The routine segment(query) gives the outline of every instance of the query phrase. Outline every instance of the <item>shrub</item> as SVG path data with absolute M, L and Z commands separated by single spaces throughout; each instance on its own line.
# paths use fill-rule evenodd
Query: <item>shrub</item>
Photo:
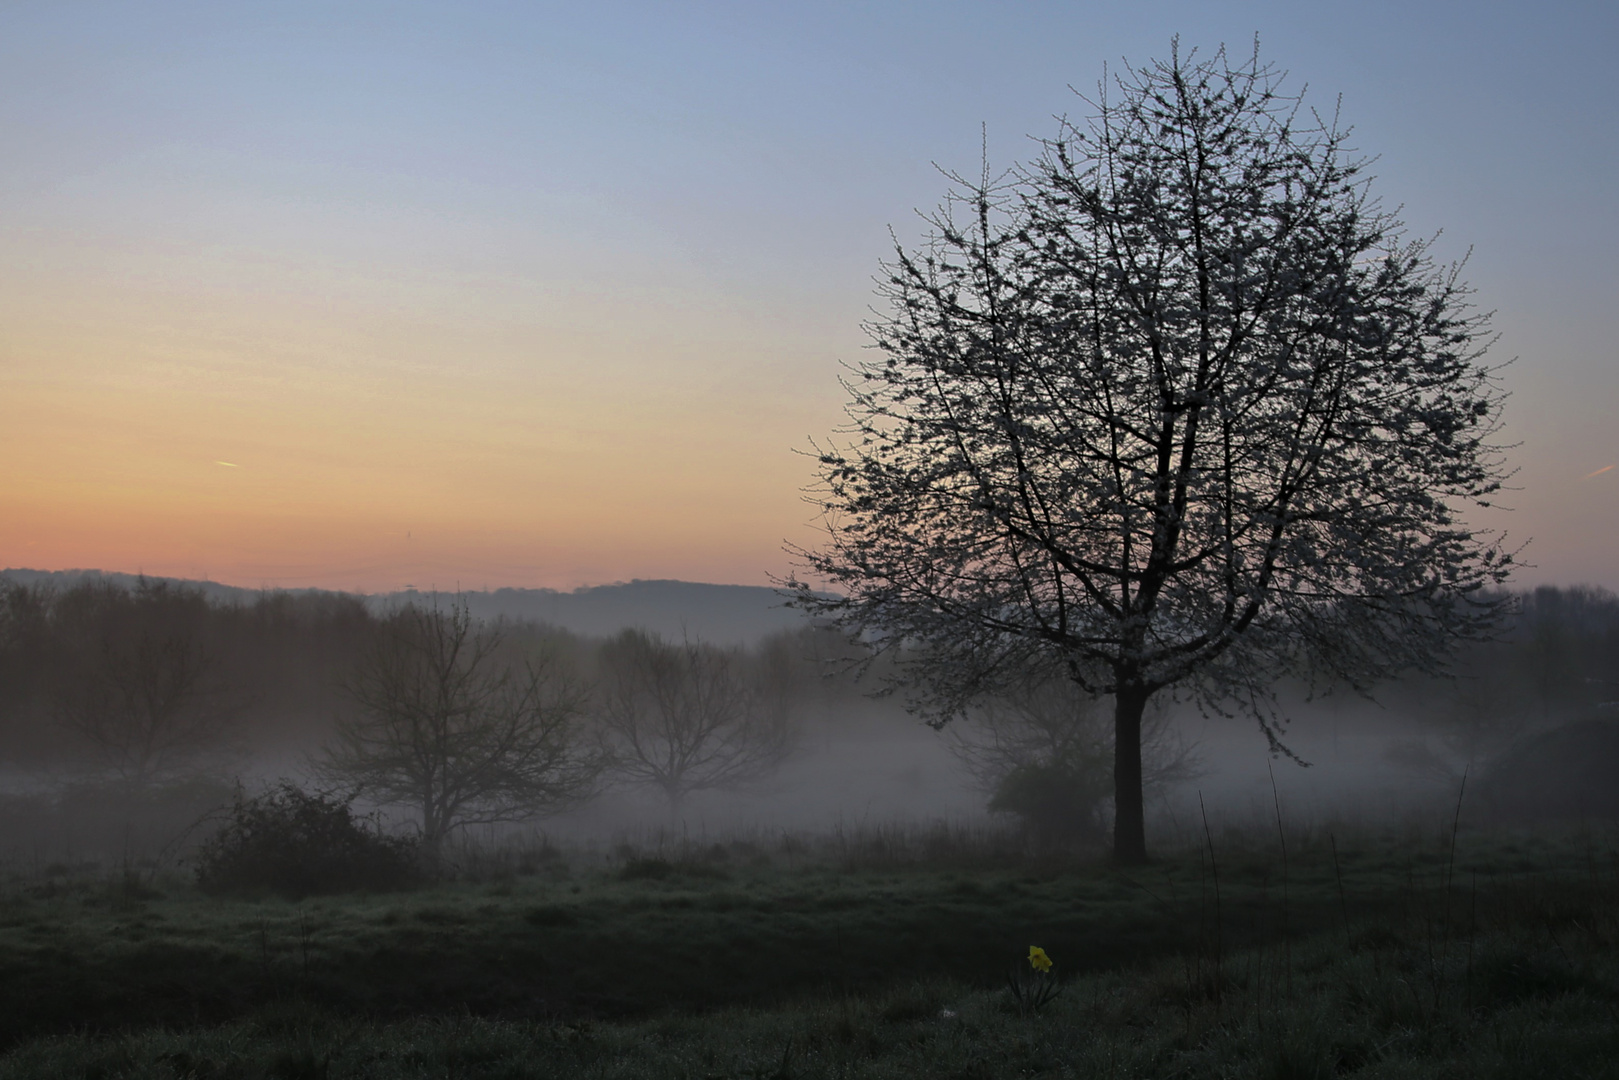
M 408 887 L 420 879 L 414 839 L 384 836 L 354 814 L 351 799 L 304 791 L 285 780 L 261 796 L 246 799 L 239 791 L 224 826 L 201 845 L 194 859 L 197 885 L 210 894 L 251 894 L 274 893 L 296 899 L 307 895 L 357 891 L 384 891 Z
M 1015 814 L 1032 834 L 1048 842 L 1096 840 L 1104 834 L 1109 791 L 1106 782 L 1110 777 L 1099 767 L 1086 767 L 1086 763 L 1074 764 L 1024 764 L 1011 770 L 999 783 L 989 804 L 991 811 Z

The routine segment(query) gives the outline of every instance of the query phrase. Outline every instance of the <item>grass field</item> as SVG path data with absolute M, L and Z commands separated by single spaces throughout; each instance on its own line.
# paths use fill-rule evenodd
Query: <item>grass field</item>
M 461 880 L 404 894 L 250 901 L 203 898 L 177 875 L 56 869 L 15 876 L 0 898 L 0 1077 L 263 1077 L 1378 1076 L 1619 1076 L 1619 850 L 1610 836 L 1462 836 L 1455 845 L 1437 829 L 1425 835 L 1290 836 L 1285 861 L 1276 838 L 1226 836 L 1130 872 L 1076 857 L 1008 850 L 991 838 L 941 832 L 561 852 L 541 847 L 486 861 Z M 1036 944 L 1054 957 L 1064 992 L 1037 1014 L 1019 1010 L 1005 982 Z

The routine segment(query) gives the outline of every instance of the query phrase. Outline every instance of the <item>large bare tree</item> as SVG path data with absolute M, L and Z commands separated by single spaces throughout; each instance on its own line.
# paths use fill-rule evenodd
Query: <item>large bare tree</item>
M 1505 579 L 1511 555 L 1464 520 L 1470 506 L 1486 505 L 1505 477 L 1495 440 L 1502 396 L 1483 358 L 1489 334 L 1454 266 L 1443 266 L 1377 202 L 1345 128 L 1284 93 L 1280 73 L 1258 61 L 1181 54 L 1103 82 L 1083 123 L 1064 122 L 1039 159 L 999 179 L 957 180 L 921 250 L 899 249 L 883 280 L 890 313 L 869 325 L 878 357 L 853 368 L 845 435 L 818 449 L 828 541 L 800 555 L 800 603 L 897 652 L 917 705 L 941 722 L 1007 683 L 1058 674 L 1114 701 L 1115 857 L 1126 862 L 1146 858 L 1140 726 L 1149 699 L 1168 688 L 1197 695 L 1210 708 L 1252 707 L 1274 751 L 1284 750 L 1268 689 L 1285 670 L 1362 685 L 1401 668 L 1439 669 L 1454 639 L 1484 632 L 1497 613 L 1485 587 Z
M 602 763 L 582 737 L 583 691 L 554 653 L 515 655 L 498 628 L 475 623 L 463 603 L 446 608 L 408 605 L 386 617 L 348 686 L 357 711 L 342 722 L 319 767 L 329 779 L 352 786 L 375 801 L 410 806 L 420 813 L 424 856 L 436 862 L 445 837 L 460 826 L 522 820 L 575 803 L 593 792 Z

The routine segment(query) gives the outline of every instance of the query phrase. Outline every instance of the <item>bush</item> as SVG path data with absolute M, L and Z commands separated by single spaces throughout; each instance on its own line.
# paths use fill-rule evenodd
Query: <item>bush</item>
M 382 835 L 353 813 L 352 800 L 306 792 L 285 780 L 265 794 L 249 799 L 238 793 L 225 826 L 201 845 L 195 857 L 196 884 L 205 892 L 216 895 L 275 893 L 295 899 L 310 895 L 357 891 L 384 891 L 409 887 L 420 880 L 415 840 Z
M 1109 790 L 1106 782 L 1108 778 L 1100 768 L 1076 764 L 1028 764 L 1012 769 L 999 783 L 989 804 L 991 811 L 1015 814 L 1032 834 L 1046 842 L 1097 841 L 1105 834 Z

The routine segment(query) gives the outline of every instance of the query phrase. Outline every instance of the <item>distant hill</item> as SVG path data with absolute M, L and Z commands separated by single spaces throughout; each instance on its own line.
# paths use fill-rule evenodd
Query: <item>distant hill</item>
M 487 618 L 502 616 L 545 622 L 587 635 L 608 635 L 630 626 L 676 637 L 684 633 L 713 642 L 735 644 L 755 640 L 773 632 L 802 626 L 804 615 L 784 607 L 781 594 L 766 587 L 696 583 L 673 580 L 637 580 L 632 582 L 583 588 L 569 592 L 541 589 L 502 589 L 464 594 L 474 615 Z M 396 593 L 387 598 L 393 603 L 406 598 L 407 594 Z
M 683 633 L 715 643 L 740 644 L 754 641 L 770 633 L 802 626 L 804 615 L 784 607 L 781 594 L 767 587 L 695 583 L 670 580 L 640 580 L 583 588 L 568 592 L 546 589 L 501 589 L 463 594 L 473 615 L 489 619 L 500 617 L 546 622 L 583 635 L 604 636 L 628 627 L 638 627 L 676 638 Z M 41 571 L 25 569 L 0 570 L 0 578 L 23 584 L 51 584 L 65 589 L 88 579 L 129 587 L 139 581 L 138 575 L 94 570 Z M 154 578 L 199 589 L 212 603 L 252 603 L 261 591 L 205 581 Z M 368 604 L 379 609 L 412 600 L 426 600 L 430 595 L 410 590 L 364 596 Z M 281 590 L 295 594 L 328 592 L 316 589 Z
M 18 568 L 8 568 L 0 572 L 0 579 L 27 585 L 42 584 L 64 589 L 73 587 L 87 581 L 101 581 L 125 588 L 132 588 L 142 579 L 142 575 L 105 571 L 94 569 L 75 569 L 59 571 L 46 571 Z M 197 589 L 213 603 L 250 603 L 259 595 L 260 590 L 245 589 L 207 581 L 146 576 L 147 580 L 168 582 Z M 329 592 L 331 590 L 309 589 L 284 590 L 296 594 Z

